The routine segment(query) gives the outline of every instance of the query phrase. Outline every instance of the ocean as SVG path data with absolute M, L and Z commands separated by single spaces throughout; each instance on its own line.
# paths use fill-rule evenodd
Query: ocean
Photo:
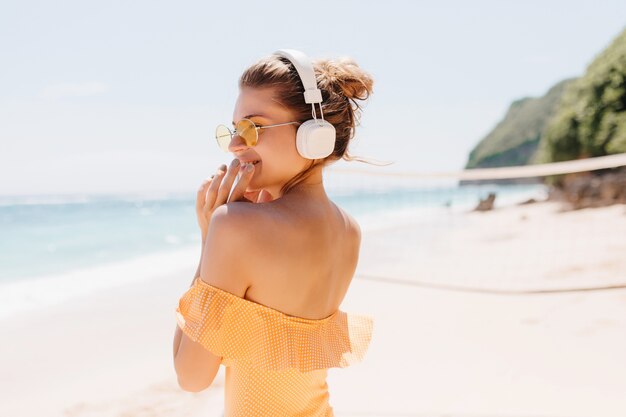
M 12 315 L 18 311 L 51 305 L 76 296 L 127 283 L 137 279 L 187 266 L 194 272 L 199 258 L 200 236 L 195 215 L 195 194 L 176 194 L 138 195 L 80 195 L 0 196 L 0 318 Z M 364 232 L 397 224 L 408 218 L 422 220 L 424 227 L 449 227 L 462 221 L 461 213 L 472 208 L 490 192 L 496 192 L 496 208 L 518 203 L 532 197 L 542 199 L 546 197 L 545 185 L 491 185 L 427 188 L 388 188 L 381 190 L 326 191 L 332 200 L 355 217 Z

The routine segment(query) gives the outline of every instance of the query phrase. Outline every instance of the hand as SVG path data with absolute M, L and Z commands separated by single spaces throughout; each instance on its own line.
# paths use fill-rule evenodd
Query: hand
M 273 200 L 271 194 L 264 190 L 256 192 L 245 192 L 255 168 L 253 164 L 244 164 L 240 166 L 238 159 L 233 159 L 228 170 L 223 163 L 218 169 L 217 173 L 203 182 L 197 193 L 196 210 L 199 226 L 201 230 L 203 243 L 206 236 L 211 215 L 216 208 L 225 203 L 233 201 L 256 202 L 258 203 Z M 231 194 L 231 189 L 238 172 L 242 174 Z M 248 166 L 252 167 L 249 171 L 245 168 Z

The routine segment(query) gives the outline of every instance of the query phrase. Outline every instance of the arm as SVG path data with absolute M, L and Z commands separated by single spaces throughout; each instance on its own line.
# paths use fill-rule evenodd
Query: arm
M 175 359 L 179 349 L 183 333 L 181 329 L 177 324 L 175 331 L 174 339 L 173 344 L 173 355 Z M 204 248 L 205 236 L 202 237 L 201 253 L 200 260 L 195 274 L 190 285 L 191 286 L 196 278 L 200 276 L 200 273 L 202 261 L 202 256 Z
M 239 215 L 237 208 L 231 206 L 228 210 L 225 206 L 217 209 L 213 215 L 206 238 L 203 245 L 202 255 L 197 275 L 204 281 L 210 284 L 242 297 L 249 286 L 243 278 L 249 275 L 241 267 L 247 263 L 241 261 L 241 248 L 249 244 L 249 233 L 242 233 L 246 226 L 250 228 L 250 216 L 243 213 Z M 222 358 L 204 348 L 201 344 L 192 340 L 177 326 L 175 337 L 174 358 L 174 364 L 180 387 L 187 391 L 198 392 L 208 388 L 212 383 L 219 369 Z
M 201 267 L 203 254 L 205 245 L 205 237 L 203 237 L 202 240 L 201 250 L 201 254 L 198 266 L 191 283 L 190 286 L 192 285 L 196 278 L 200 276 Z
M 173 354 L 175 370 L 177 375 L 179 385 L 183 390 L 191 392 L 199 392 L 209 387 L 212 383 L 219 368 L 221 358 L 204 349 L 199 343 L 195 342 L 185 335 L 180 327 L 176 325 Z M 204 257 L 205 240 L 203 238 L 200 260 L 194 277 L 190 286 L 193 285 L 193 281 L 200 276 L 203 257 Z
M 205 259 L 205 250 L 208 246 L 209 230 L 216 230 L 215 217 L 226 219 L 226 205 L 235 177 L 240 170 L 237 159 L 233 159 L 226 174 L 226 165 L 221 165 L 216 175 L 204 181 L 197 194 L 196 205 L 196 212 L 202 236 L 202 247 L 200 261 L 195 275 L 191 283 L 200 276 L 203 264 L 211 266 L 214 262 Z M 189 339 L 177 325 L 174 337 L 173 353 L 175 366 L 179 384 L 183 389 L 191 391 L 199 391 L 209 386 L 219 368 L 220 358 L 205 350 L 198 344 Z M 254 166 L 250 164 L 251 170 L 246 169 L 230 195 L 230 201 L 236 201 L 242 198 L 254 170 Z M 228 244 L 225 239 L 219 241 L 218 249 Z M 200 380 L 207 375 L 208 382 Z M 208 253 L 214 253 L 215 249 L 211 249 Z M 223 219 L 217 223 L 224 223 Z

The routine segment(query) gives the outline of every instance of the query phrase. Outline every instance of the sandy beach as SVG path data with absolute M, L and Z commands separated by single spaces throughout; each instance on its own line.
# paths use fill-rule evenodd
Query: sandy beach
M 331 402 L 337 416 L 580 417 L 622 417 L 626 415 L 626 288 L 600 289 L 626 285 L 626 205 L 619 205 L 560 213 L 558 203 L 546 202 L 449 217 L 456 226 L 423 236 L 419 222 L 404 220 L 394 226 L 364 231 L 360 263 L 349 292 L 340 309 L 374 316 L 374 336 L 364 362 L 345 369 L 330 369 L 328 380 Z M 180 296 L 188 287 L 197 265 L 198 250 L 194 249 L 176 257 L 180 270 L 153 267 L 149 276 L 38 310 L 31 310 L 0 320 L 4 343 L 0 344 L 0 416 L 15 417 L 194 416 L 217 417 L 222 415 L 224 368 L 220 371 L 213 386 L 200 393 L 188 393 L 178 389 L 172 362 L 172 338 L 175 330 L 174 309 Z

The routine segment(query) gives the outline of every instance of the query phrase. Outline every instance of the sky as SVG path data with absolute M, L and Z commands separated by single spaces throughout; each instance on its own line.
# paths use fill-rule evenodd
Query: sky
M 581 76 L 594 57 L 626 26 L 626 2 L 621 1 L 391 1 L 226 1 L 61 1 L 2 1 L 0 9 L 0 195 L 160 192 L 192 192 L 223 163 L 232 159 L 217 148 L 214 137 L 215 124 L 230 124 L 237 95 L 237 79 L 248 65 L 280 48 L 300 49 L 313 58 L 349 56 L 374 77 L 374 93 L 364 107 L 356 138 L 349 148 L 352 154 L 392 163 L 386 167 L 372 167 L 356 162 L 337 162 L 336 168 L 369 169 L 402 172 L 437 172 L 463 169 L 472 148 L 502 119 L 512 101 L 526 96 L 540 96 L 561 79 Z

